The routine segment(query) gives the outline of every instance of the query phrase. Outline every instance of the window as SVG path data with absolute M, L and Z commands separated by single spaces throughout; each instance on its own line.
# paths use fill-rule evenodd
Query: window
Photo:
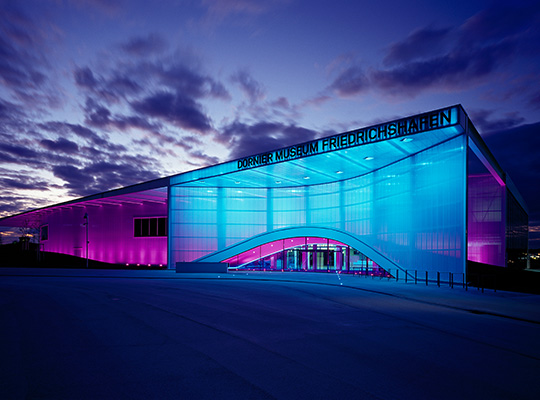
M 160 237 L 167 236 L 167 217 L 154 217 L 150 218 L 134 218 L 134 237 Z
M 44 241 L 48 240 L 48 225 L 43 225 L 45 226 L 41 226 L 40 231 L 40 241 Z

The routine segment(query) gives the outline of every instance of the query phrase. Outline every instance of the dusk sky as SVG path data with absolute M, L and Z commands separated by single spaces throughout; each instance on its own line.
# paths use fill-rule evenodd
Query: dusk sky
M 530 212 L 531 247 L 540 247 L 540 84 L 540 2 L 536 1 L 426 1 L 218 0 L 73 0 L 0 1 L 0 217 L 86 195 L 178 173 L 256 153 L 450 105 L 461 103 L 499 162 L 508 173 L 527 202 Z

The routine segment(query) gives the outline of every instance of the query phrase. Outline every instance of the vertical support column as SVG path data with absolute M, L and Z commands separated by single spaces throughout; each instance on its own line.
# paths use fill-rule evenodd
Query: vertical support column
M 339 181 L 339 223 L 340 223 L 339 227 L 341 231 L 345 231 L 345 182 L 343 181 Z
M 317 246 L 315 243 L 313 246 L 312 258 L 313 256 L 313 271 L 317 271 L 318 262 L 317 261 L 318 255 Z
M 266 191 L 266 226 L 266 231 L 269 232 L 273 230 L 273 189 L 271 188 L 267 188 Z
M 310 193 L 309 186 L 305 186 L 304 189 L 305 210 L 305 223 L 307 226 L 311 225 L 311 218 L 310 199 Z
M 465 135 L 463 135 L 464 141 L 463 145 L 464 147 L 463 173 L 462 174 L 464 182 L 463 191 L 464 189 L 463 198 L 464 209 L 463 212 L 463 220 L 462 239 L 460 244 L 463 267 L 464 280 L 467 280 L 468 241 L 468 211 L 470 206 L 468 201 L 469 179 L 468 175 L 469 145 L 469 133 L 468 118 L 465 118 L 467 126 Z M 459 115 L 460 121 L 463 117 L 460 111 Z
M 350 271 L 350 246 L 347 246 L 346 258 L 347 256 L 346 265 L 347 273 L 351 272 Z
M 327 242 L 326 249 L 326 266 L 328 272 L 330 268 L 330 252 L 329 243 L 329 239 L 327 239 L 326 242 Z
M 225 190 L 221 187 L 217 187 L 217 215 L 216 219 L 217 229 L 217 249 L 220 250 L 224 249 L 226 246 L 226 221 L 225 198 Z

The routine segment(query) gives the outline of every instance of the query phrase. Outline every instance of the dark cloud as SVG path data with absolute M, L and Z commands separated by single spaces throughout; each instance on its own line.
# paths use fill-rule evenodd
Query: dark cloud
M 477 82 L 491 73 L 514 53 L 515 47 L 512 43 L 507 42 L 475 49 L 469 48 L 457 48 L 452 52 L 442 56 L 411 62 L 389 70 L 374 71 L 371 75 L 373 85 L 393 94 L 398 93 L 410 95 L 415 95 L 422 90 L 435 87 L 454 90 Z
M 103 133 L 103 137 L 91 129 L 78 124 L 71 124 L 66 122 L 54 121 L 50 121 L 39 124 L 38 127 L 44 130 L 55 134 L 68 135 L 73 135 L 99 148 L 119 150 L 125 150 L 125 147 L 118 147 L 109 141 Z
M 133 184 L 154 179 L 158 177 L 156 173 L 144 168 L 148 166 L 142 160 L 129 157 L 122 157 L 115 162 L 107 161 L 98 161 L 92 162 L 82 167 L 78 167 L 71 165 L 57 165 L 52 168 L 54 175 L 66 182 L 64 186 L 72 196 L 83 196 Z
M 253 78 L 247 70 L 241 70 L 232 75 L 231 80 L 232 82 L 237 83 L 250 102 L 254 103 L 259 100 L 262 100 L 265 96 L 265 91 L 261 84 Z
M 363 71 L 360 67 L 353 66 L 348 68 L 341 73 L 339 75 L 333 82 L 330 86 L 330 89 L 336 92 L 339 96 L 343 96 L 343 97 L 356 95 L 361 93 L 369 88 L 369 83 L 368 79 Z
M 78 6 L 79 7 L 97 11 L 101 14 L 105 15 L 111 18 L 116 17 L 121 13 L 125 4 L 123 0 L 67 0 L 70 2 Z
M 487 134 L 493 131 L 505 130 L 523 124 L 524 118 L 519 116 L 517 112 L 510 112 L 502 113 L 502 115 L 494 115 L 495 113 L 489 110 L 473 110 L 469 112 L 471 118 L 474 122 L 475 126 L 482 132 Z
M 219 163 L 219 158 L 211 156 L 208 155 L 199 150 L 195 150 L 188 152 L 189 158 L 188 163 L 195 166 L 200 167 L 212 165 Z M 195 160 L 200 162 L 194 162 Z
M 431 27 L 427 27 L 415 31 L 401 42 L 395 43 L 389 48 L 387 53 L 382 62 L 387 66 L 410 62 L 428 56 L 432 56 L 433 53 L 437 53 L 444 52 L 445 43 L 451 30 L 448 28 L 443 28 L 439 29 Z
M 538 92 L 529 98 L 529 104 L 533 106 L 535 108 L 540 108 L 540 92 Z
M 55 141 L 47 139 L 43 139 L 40 143 L 45 149 L 53 151 L 66 153 L 71 154 L 77 153 L 79 151 L 79 147 L 76 143 L 71 141 L 64 138 L 60 138 Z
M 149 122 L 147 118 L 135 115 L 128 116 L 124 115 L 113 115 L 109 109 L 93 100 L 93 99 L 88 98 L 85 106 L 86 118 L 85 122 L 92 127 L 106 129 L 115 128 L 124 131 L 130 128 L 136 128 L 149 131 L 156 131 L 160 129 L 159 124 Z M 79 126 L 79 130 L 88 134 L 85 136 L 97 136 L 95 133 L 84 127 Z
M 212 129 L 210 119 L 206 116 L 202 110 L 202 106 L 191 98 L 179 93 L 166 92 L 162 91 L 131 104 L 133 110 L 148 117 L 160 119 L 172 123 L 177 126 L 202 133 L 207 133 Z
M 86 188 L 91 188 L 95 186 L 95 180 L 93 176 L 89 176 L 81 169 L 75 166 L 71 165 L 57 165 L 52 167 L 52 171 L 56 177 L 68 182 L 65 186 L 70 189 L 76 193 L 80 193 L 82 191 L 84 194 Z
M 101 99 L 109 103 L 115 103 L 122 99 L 124 99 L 139 93 L 142 89 L 138 83 L 133 80 L 130 76 L 121 74 L 117 72 L 110 73 L 108 77 L 99 77 L 88 67 L 84 67 L 80 68 L 76 68 L 73 72 L 74 79 L 77 86 L 82 89 L 90 92 L 96 95 Z
M 60 104 L 59 93 L 53 89 L 48 76 L 51 66 L 47 56 L 47 48 L 42 38 L 54 36 L 50 31 L 46 31 L 33 20 L 19 10 L 18 5 L 14 2 L 0 2 L 0 80 L 4 89 L 3 94 L 7 98 L 8 94 L 13 98 L 25 103 L 25 107 L 40 110 L 42 106 L 56 107 Z
M 505 70 L 519 54 L 525 57 L 531 57 L 531 51 L 524 48 L 523 43 L 536 43 L 540 37 L 540 31 L 537 27 L 540 23 L 540 6 L 529 6 L 520 4 L 510 7 L 493 6 L 471 17 L 460 26 L 443 28 L 429 26 L 416 30 L 402 41 L 391 45 L 383 59 L 383 64 L 387 68 L 374 68 L 366 71 L 358 65 L 348 66 L 338 75 L 328 89 L 340 96 L 351 96 L 360 94 L 369 89 L 377 89 L 386 94 L 409 97 L 415 96 L 423 91 L 433 89 L 449 91 L 458 90 L 482 83 L 496 72 Z
M 26 158 L 24 159 L 38 158 L 39 154 L 35 151 L 27 147 L 16 144 L 0 143 L 0 151 L 8 153 L 17 158 Z
M 318 134 L 314 131 L 294 125 L 287 125 L 279 123 L 263 122 L 259 122 L 253 125 L 249 125 L 236 121 L 225 127 L 217 138 L 218 141 L 226 145 L 230 150 L 230 157 L 234 159 L 242 157 L 307 141 L 314 139 Z
M 535 26 L 538 22 L 538 18 L 540 11 L 540 4 L 527 4 L 517 2 L 510 6 L 505 6 L 495 5 L 486 9 L 481 11 L 467 20 L 460 28 L 461 38 L 460 36 L 461 45 L 466 46 L 485 45 L 483 44 L 497 42 L 511 38 L 518 38 Z
M 79 86 L 91 89 L 97 87 L 98 83 L 92 72 L 87 66 L 83 68 L 79 68 L 75 69 L 74 73 L 75 83 Z
M 203 74 L 198 70 L 198 66 L 190 66 L 179 63 L 170 64 L 163 62 L 156 62 L 154 63 L 148 63 L 138 66 L 139 70 L 148 74 L 155 79 L 166 88 L 181 93 L 185 96 L 188 96 L 197 99 L 209 96 L 226 100 L 230 99 L 230 95 L 222 84 L 216 81 L 209 76 Z
M 0 178 L 0 184 L 3 190 L 20 190 L 18 189 L 27 190 L 35 190 L 37 187 L 41 190 L 48 190 L 48 182 L 40 180 L 34 179 L 24 176 L 19 175 L 15 178 Z
M 154 54 L 161 53 L 167 49 L 167 44 L 165 40 L 160 35 L 152 33 L 145 37 L 135 37 L 120 46 L 126 53 L 140 57 L 148 56 Z

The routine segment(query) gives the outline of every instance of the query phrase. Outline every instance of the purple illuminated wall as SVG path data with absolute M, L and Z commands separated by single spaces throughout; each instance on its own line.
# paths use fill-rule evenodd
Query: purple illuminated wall
M 60 207 L 53 209 L 42 221 L 42 225 L 48 225 L 48 240 L 42 242 L 44 251 L 62 253 L 86 258 L 85 237 L 84 214 L 88 212 L 89 220 L 89 247 L 88 255 L 90 259 L 117 264 L 167 265 L 167 237 L 134 237 L 133 219 L 139 217 L 167 217 L 167 204 L 145 203 L 139 205 L 126 203 L 119 205 L 95 205 Z
M 468 167 L 467 197 L 468 205 L 467 212 L 468 260 L 498 266 L 505 266 L 505 192 L 506 188 L 497 181 L 469 148 Z

